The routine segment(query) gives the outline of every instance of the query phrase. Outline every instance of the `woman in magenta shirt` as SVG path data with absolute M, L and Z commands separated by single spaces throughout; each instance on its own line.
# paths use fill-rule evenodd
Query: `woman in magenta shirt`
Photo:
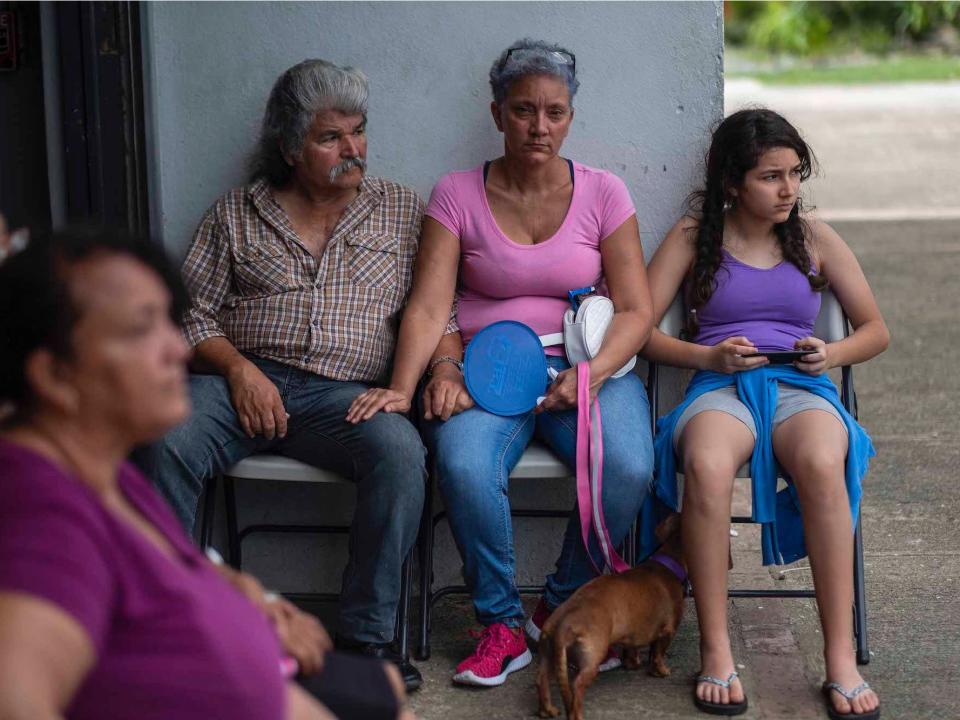
M 636 376 L 610 377 L 640 350 L 651 329 L 651 307 L 635 210 L 623 181 L 613 175 L 563 158 L 559 153 L 574 116 L 572 101 L 578 86 L 575 56 L 561 47 L 524 39 L 502 53 L 490 70 L 492 118 L 504 140 L 504 155 L 469 171 L 451 173 L 437 182 L 426 211 L 414 287 L 402 321 L 392 382 L 388 388 L 371 390 L 357 400 L 347 419 L 358 423 L 378 411 L 407 411 L 424 370 L 432 376 L 424 391 L 425 437 L 433 452 L 441 491 L 472 593 L 477 618 L 484 627 L 474 653 L 457 666 L 455 682 L 483 686 L 498 685 L 531 660 L 523 634 L 524 616 L 514 578 L 514 558 L 506 480 L 533 437 L 543 440 L 573 469 L 575 465 L 577 376 L 559 347 L 547 348 L 548 366 L 559 372 L 538 411 L 502 418 L 473 405 L 458 365 L 464 347 L 481 328 L 500 320 L 521 321 L 541 335 L 561 332 L 568 291 L 590 285 L 600 287 L 612 299 L 616 313 L 597 356 L 590 361 L 591 399 L 598 396 L 603 417 L 604 471 L 602 504 L 611 538 L 616 545 L 625 537 L 646 493 L 651 476 L 652 456 L 648 406 L 643 385 Z M 579 517 L 572 513 L 555 572 L 547 578 L 545 594 L 526 628 L 535 641 L 548 614 L 595 574 L 604 561 L 594 540 L 589 557 L 581 541 Z M 448 321 L 455 294 L 458 331 Z M 620 660 L 612 655 L 603 667 L 616 667 Z
M 126 458 L 133 446 L 155 439 L 191 411 L 185 381 L 187 348 L 171 317 L 171 288 L 178 286 L 157 249 L 105 233 L 77 233 L 36 239 L 0 266 L 0 406 L 10 403 L 14 412 L 0 426 L 0 718 L 33 720 L 42 718 L 176 720 L 314 720 L 333 718 L 332 713 L 282 674 L 281 656 L 293 653 L 308 674 L 324 668 L 314 686 L 324 693 L 323 680 L 340 661 L 323 652 L 330 642 L 319 623 L 282 600 L 270 600 L 253 579 L 215 566 L 185 536 L 172 512 Z M 383 667 L 369 667 L 367 697 L 383 689 L 395 701 Z M 397 717 L 397 703 L 391 712 L 376 717 Z M 393 688 L 403 688 L 395 672 Z

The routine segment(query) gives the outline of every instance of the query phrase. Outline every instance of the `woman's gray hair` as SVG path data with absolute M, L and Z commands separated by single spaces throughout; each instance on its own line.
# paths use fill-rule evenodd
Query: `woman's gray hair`
M 494 101 L 498 106 L 502 105 L 512 84 L 519 78 L 530 75 L 550 75 L 564 80 L 567 86 L 571 104 L 579 86 L 576 74 L 574 55 L 568 50 L 556 44 L 525 38 L 516 42 L 502 52 L 492 66 L 489 75 L 489 80 L 493 94 Z
M 368 81 L 363 71 L 350 67 L 340 67 L 325 60 L 308 59 L 286 70 L 275 82 L 269 97 L 263 119 L 258 144 L 249 161 L 250 181 L 263 178 L 276 187 L 286 184 L 294 171 L 285 159 L 300 156 L 307 133 L 317 113 L 329 110 L 337 110 L 349 115 L 358 114 L 367 115 Z

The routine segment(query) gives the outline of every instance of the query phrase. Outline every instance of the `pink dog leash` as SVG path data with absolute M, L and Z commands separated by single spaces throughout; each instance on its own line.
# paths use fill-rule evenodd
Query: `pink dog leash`
M 603 448 L 599 400 L 590 401 L 590 370 L 588 362 L 579 362 L 577 368 L 578 417 L 576 455 L 577 492 L 583 544 L 598 574 L 603 570 L 597 566 L 589 551 L 589 535 L 592 528 L 600 546 L 606 565 L 615 573 L 622 573 L 630 567 L 619 555 L 614 547 L 605 523 L 601 500 Z

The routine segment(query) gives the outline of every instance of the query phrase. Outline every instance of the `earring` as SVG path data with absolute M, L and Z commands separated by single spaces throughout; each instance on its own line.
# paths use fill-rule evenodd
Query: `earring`
M 733 201 L 727 198 L 724 202 L 722 209 L 723 212 L 727 212 L 733 209 L 734 205 Z

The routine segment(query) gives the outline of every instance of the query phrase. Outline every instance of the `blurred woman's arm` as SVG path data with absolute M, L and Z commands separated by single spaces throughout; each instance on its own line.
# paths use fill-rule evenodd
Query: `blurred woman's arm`
M 51 720 L 62 717 L 81 684 L 96 662 L 96 655 L 93 642 L 81 624 L 71 616 L 53 604 L 25 594 L 0 592 L 0 717 L 4 720 Z

